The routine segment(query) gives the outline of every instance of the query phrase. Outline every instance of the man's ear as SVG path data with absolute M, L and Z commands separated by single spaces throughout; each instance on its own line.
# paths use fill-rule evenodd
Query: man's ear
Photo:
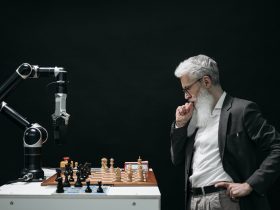
M 212 81 L 210 77 L 207 75 L 205 76 L 203 76 L 202 81 L 205 87 L 205 88 L 209 89 L 212 85 Z

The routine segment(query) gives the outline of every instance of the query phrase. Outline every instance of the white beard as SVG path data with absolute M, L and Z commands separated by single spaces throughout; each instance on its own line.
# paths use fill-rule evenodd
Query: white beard
M 213 108 L 214 103 L 214 99 L 213 97 L 205 88 L 201 88 L 198 94 L 196 103 L 195 107 L 194 116 L 196 118 L 197 124 L 196 122 L 197 127 L 201 128 L 206 127 L 208 121 L 211 115 Z

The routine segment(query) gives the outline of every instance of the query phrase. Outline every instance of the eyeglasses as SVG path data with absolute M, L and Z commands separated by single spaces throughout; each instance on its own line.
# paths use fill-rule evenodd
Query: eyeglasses
M 184 95 L 192 96 L 191 95 L 189 92 L 192 86 L 198 82 L 201 81 L 202 78 L 201 78 L 199 79 L 198 79 L 188 86 L 184 87 L 182 91 L 183 91 Z

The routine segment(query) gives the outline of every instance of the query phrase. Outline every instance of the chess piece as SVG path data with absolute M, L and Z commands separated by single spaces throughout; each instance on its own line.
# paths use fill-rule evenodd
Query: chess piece
M 91 193 L 92 191 L 92 189 L 90 187 L 90 180 L 87 180 L 86 182 L 87 188 L 85 190 L 86 193 Z
M 57 186 L 56 193 L 64 193 L 64 190 L 62 181 L 62 177 L 58 177 L 57 180 L 58 184 L 57 182 Z
M 84 167 L 84 166 L 81 165 L 80 170 L 81 174 L 80 175 L 81 181 L 84 182 L 85 181 L 87 177 L 87 173 Z
M 79 168 L 78 167 L 78 162 L 75 162 L 74 170 L 75 169 Z
M 61 170 L 62 169 L 58 168 L 56 170 L 56 177 L 55 181 L 58 181 L 58 178 L 61 177 Z
M 106 172 L 108 167 L 107 164 L 107 158 L 102 158 L 101 161 L 101 172 L 105 173 Z
M 69 181 L 72 182 L 74 181 L 73 174 L 74 173 L 72 169 L 70 172 L 70 176 Z
M 132 171 L 132 165 L 130 164 L 128 164 L 127 169 L 127 171 Z
M 140 165 L 138 166 L 137 177 L 137 181 L 142 182 L 144 182 L 143 170 L 142 165 Z
M 76 173 L 77 179 L 75 185 L 75 187 L 82 187 L 83 186 L 81 180 L 81 176 L 80 178 L 81 174 L 80 171 L 77 171 Z
M 74 161 L 71 161 L 70 165 L 72 169 L 74 166 Z
M 121 182 L 121 171 L 119 167 L 117 167 L 115 174 L 115 182 Z
M 140 156 L 139 157 L 137 163 L 138 161 L 138 165 L 142 165 L 142 160 Z
M 91 163 L 86 163 L 85 166 L 85 171 L 88 179 L 89 174 L 90 176 L 91 174 Z
M 143 170 L 142 161 L 141 157 L 139 156 L 138 160 L 137 163 L 138 161 L 137 174 L 137 181 L 142 182 L 144 182 Z
M 132 182 L 132 175 L 133 175 L 131 171 L 128 171 L 127 174 L 127 182 Z
M 143 182 L 147 182 L 147 174 L 144 170 L 143 173 Z
M 82 171 L 81 170 L 83 166 L 82 164 L 78 164 L 77 169 L 78 171 Z
M 69 163 L 68 162 L 65 166 L 65 172 L 69 173 L 68 174 L 69 176 L 71 168 L 71 167 Z
M 132 166 L 133 165 L 129 164 L 127 170 L 127 182 L 132 182 L 133 171 L 132 170 Z
M 70 158 L 67 160 L 68 170 L 71 166 L 71 160 Z
M 69 174 L 69 172 L 67 171 L 64 172 L 65 179 L 63 185 L 65 187 L 70 187 L 71 186 L 68 178 Z
M 104 192 L 102 186 L 101 188 L 102 182 L 103 181 L 98 181 L 98 186 L 97 193 L 103 193 Z
M 65 165 L 69 162 L 67 161 L 71 158 L 67 157 L 63 157 L 63 161 L 60 162 L 60 168 L 65 168 Z
M 114 173 L 114 159 L 112 157 L 110 160 L 110 172 L 113 173 Z

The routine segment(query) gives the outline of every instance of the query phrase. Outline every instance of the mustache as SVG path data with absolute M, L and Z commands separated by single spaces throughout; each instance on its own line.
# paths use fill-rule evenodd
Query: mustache
M 194 101 L 190 101 L 189 99 L 186 99 L 186 103 L 192 103 L 193 106 L 196 111 L 197 109 L 195 105 Z

